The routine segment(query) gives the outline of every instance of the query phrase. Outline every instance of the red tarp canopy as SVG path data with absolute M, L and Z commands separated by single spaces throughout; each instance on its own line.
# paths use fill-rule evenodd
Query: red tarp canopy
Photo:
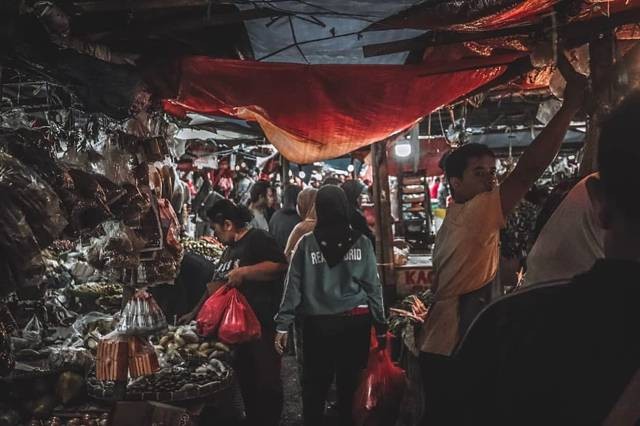
M 520 57 L 523 53 L 508 53 L 437 67 L 420 65 L 412 66 L 370 65 L 309 65 L 213 59 L 205 57 L 189 57 L 182 61 L 178 98 L 165 101 L 165 110 L 176 115 L 183 115 L 190 111 L 205 114 L 223 114 L 259 123 L 271 143 L 289 160 L 302 164 L 338 157 L 370 144 L 387 138 L 414 125 L 420 118 L 499 77 L 506 69 L 505 65 Z

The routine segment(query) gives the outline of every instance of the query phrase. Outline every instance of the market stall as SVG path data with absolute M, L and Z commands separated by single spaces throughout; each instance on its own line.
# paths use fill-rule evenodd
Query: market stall
M 145 138 L 97 123 L 96 139 L 84 145 L 75 145 L 63 134 L 55 135 L 54 144 L 48 143 L 52 134 L 30 130 L 2 132 L 0 187 L 6 208 L 3 212 L 3 280 L 1 309 L 2 371 L 0 399 L 4 424 L 107 424 L 112 416 L 120 416 L 118 401 L 163 402 L 177 406 L 156 406 L 147 413 L 151 417 L 174 411 L 195 419 L 204 407 L 224 407 L 232 398 L 232 349 L 213 337 L 199 334 L 194 323 L 178 327 L 174 321 L 187 310 L 170 301 L 175 293 L 196 284 L 187 269 L 190 264 L 201 270 L 203 286 L 210 277 L 209 271 L 223 250 L 214 239 L 198 240 L 181 235 L 185 228 L 176 211 L 184 211 L 186 220 L 190 220 L 181 192 L 184 188 L 172 161 L 175 140 L 167 133 Z M 168 320 L 165 311 L 173 314 Z

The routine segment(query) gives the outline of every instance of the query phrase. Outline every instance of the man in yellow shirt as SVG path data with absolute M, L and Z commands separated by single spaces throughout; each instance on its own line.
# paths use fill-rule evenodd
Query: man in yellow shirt
M 568 83 L 565 92 L 563 105 L 554 117 L 525 151 L 514 169 L 498 187 L 496 177 L 496 159 L 494 153 L 483 144 L 467 144 L 453 151 L 445 161 L 445 170 L 454 201 L 450 206 L 445 219 L 436 239 L 433 259 L 435 302 L 428 315 L 418 338 L 419 347 L 423 353 L 449 356 L 475 317 L 491 298 L 492 285 L 497 273 L 499 258 L 499 233 L 510 213 L 556 156 L 572 119 L 583 103 L 586 84 L 586 79 L 574 71 L 564 56 L 560 54 L 559 65 Z

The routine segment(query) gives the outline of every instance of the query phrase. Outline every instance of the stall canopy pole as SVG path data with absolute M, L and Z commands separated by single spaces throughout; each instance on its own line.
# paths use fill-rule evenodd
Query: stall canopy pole
M 289 180 L 289 176 L 290 164 L 288 160 L 283 156 L 282 155 L 280 156 L 281 160 L 281 180 L 283 188 L 284 188 L 284 186 L 288 184 Z
M 375 221 L 376 251 L 380 274 L 384 290 L 385 299 L 388 303 L 395 299 L 395 288 L 393 268 L 393 243 L 389 189 L 389 184 L 386 147 L 388 141 L 382 141 L 372 145 L 373 181 L 373 191 L 375 210 Z
M 598 142 L 600 133 L 598 124 L 609 109 L 613 101 L 612 82 L 611 77 L 613 73 L 614 61 L 614 52 L 613 50 L 615 41 L 613 32 L 609 31 L 604 33 L 599 34 L 597 38 L 590 43 L 590 72 L 592 87 L 594 95 L 593 104 L 589 105 L 588 118 L 588 129 L 585 141 L 584 152 L 580 167 L 580 176 L 584 176 L 597 170 L 597 162 Z

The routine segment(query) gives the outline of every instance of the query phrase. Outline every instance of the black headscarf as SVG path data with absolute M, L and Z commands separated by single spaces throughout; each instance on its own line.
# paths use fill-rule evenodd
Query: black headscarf
M 319 245 L 323 255 L 329 267 L 333 267 L 340 263 L 349 250 L 361 235 L 359 232 L 353 230 L 350 224 L 350 210 L 348 201 L 344 191 L 339 187 L 332 185 L 328 185 L 323 187 L 318 191 L 316 199 L 316 207 L 317 223 L 314 231 L 314 235 Z
M 361 195 L 365 187 L 363 184 L 358 181 L 354 180 L 349 180 L 341 186 L 345 193 L 349 204 L 351 208 L 358 209 L 358 202 Z

